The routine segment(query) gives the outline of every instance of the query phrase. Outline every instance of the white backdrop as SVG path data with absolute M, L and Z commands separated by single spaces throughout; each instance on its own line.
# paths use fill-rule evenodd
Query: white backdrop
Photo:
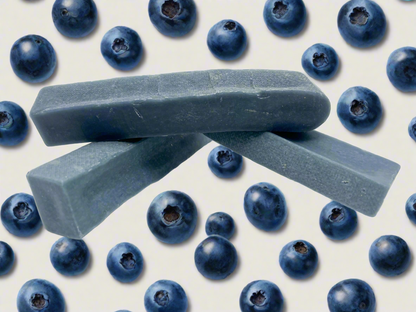
M 196 0 L 199 16 L 195 30 L 187 38 L 171 39 L 163 36 L 152 26 L 147 13 L 147 0 L 96 0 L 99 13 L 99 26 L 91 35 L 83 39 L 69 39 L 59 34 L 52 23 L 51 10 L 54 0 L 0 0 L 0 100 L 11 100 L 21 105 L 28 114 L 41 86 L 126 76 L 221 68 L 248 68 L 281 69 L 302 71 L 301 56 L 308 47 L 318 42 L 327 43 L 335 48 L 341 60 L 340 73 L 330 82 L 315 82 L 332 101 L 332 111 L 328 121 L 318 130 L 400 163 L 402 168 L 377 217 L 373 218 L 359 215 L 359 230 L 350 240 L 336 243 L 329 240 L 321 233 L 318 222 L 320 211 L 329 199 L 245 159 L 244 173 L 232 181 L 220 180 L 211 173 L 206 163 L 209 152 L 216 144 L 210 144 L 160 182 L 149 187 L 125 204 L 85 238 L 92 254 L 91 266 L 85 274 L 74 278 L 64 277 L 55 271 L 49 261 L 49 249 L 59 237 L 43 230 L 33 238 L 21 239 L 13 237 L 0 225 L 0 239 L 9 243 L 16 253 L 17 263 L 11 274 L 0 278 L 0 311 L 16 311 L 16 297 L 19 289 L 28 279 L 41 278 L 54 282 L 62 291 L 67 303 L 67 312 L 130 310 L 134 312 L 144 311 L 143 296 L 148 286 L 159 279 L 172 279 L 181 284 L 188 295 L 191 312 L 220 312 L 239 311 L 239 294 L 246 284 L 257 279 L 268 279 L 280 286 L 286 301 L 286 311 L 328 311 L 326 297 L 330 288 L 340 280 L 353 277 L 364 279 L 373 287 L 377 298 L 377 312 L 410 312 L 416 309 L 415 288 L 416 270 L 413 266 L 401 277 L 387 279 L 375 273 L 368 262 L 368 250 L 373 240 L 384 234 L 396 234 L 406 240 L 412 250 L 416 253 L 416 229 L 407 218 L 404 209 L 406 199 L 416 191 L 415 176 L 416 143 L 407 135 L 407 124 L 416 114 L 415 94 L 401 94 L 389 82 L 385 72 L 386 61 L 391 51 L 403 46 L 416 46 L 415 27 L 416 3 L 407 3 L 396 0 L 378 0 L 388 19 L 387 38 L 376 47 L 364 50 L 355 49 L 345 43 L 338 32 L 336 18 L 344 0 L 305 0 L 309 17 L 305 31 L 291 40 L 280 38 L 269 32 L 262 19 L 264 0 Z M 225 211 L 234 217 L 238 230 L 232 241 L 239 252 L 239 267 L 229 279 L 214 283 L 202 277 L 194 266 L 193 256 L 195 248 L 205 237 L 204 224 L 208 215 L 217 211 Z M 145 216 L 148 206 L 154 197 L 161 192 L 172 189 L 186 192 L 196 201 L 199 214 L 199 225 L 190 240 L 180 246 L 167 246 L 157 242 L 148 229 Z M 46 148 L 32 123 L 28 141 L 16 148 L 0 148 L 0 203 L 16 192 L 31 192 L 25 177 L 29 170 L 75 149 L 81 145 Z M 42 85 L 28 85 L 14 75 L 9 62 L 10 49 L 15 40 L 30 33 L 42 35 L 52 43 L 58 56 L 57 73 Z M 367 87 L 379 94 L 386 115 L 378 130 L 368 135 L 354 135 L 343 128 L 336 115 L 336 104 L 343 91 L 358 84 Z M 243 196 L 248 186 L 261 181 L 273 183 L 282 190 L 288 203 L 289 217 L 286 226 L 276 233 L 264 233 L 253 227 L 246 219 L 243 208 Z M 139 68 L 127 73 L 113 70 L 100 55 L 100 39 L 111 28 L 118 25 L 127 26 L 137 30 L 145 46 L 145 56 Z M 211 26 L 225 17 L 235 19 L 245 27 L 249 38 L 249 50 L 240 60 L 226 63 L 213 58 L 206 46 L 206 36 Z M 321 258 L 317 275 L 305 281 L 296 281 L 286 277 L 278 264 L 278 256 L 283 245 L 294 239 L 306 239 L 315 245 Z M 128 241 L 138 246 L 145 258 L 145 269 L 139 281 L 129 285 L 120 284 L 111 277 L 106 268 L 106 255 L 113 246 L 122 241 Z

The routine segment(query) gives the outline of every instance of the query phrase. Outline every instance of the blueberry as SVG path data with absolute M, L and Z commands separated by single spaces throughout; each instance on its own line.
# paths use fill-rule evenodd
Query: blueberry
M 33 235 L 41 228 L 42 224 L 34 199 L 31 195 L 23 193 L 17 193 L 8 198 L 3 204 L 1 210 L 1 220 L 5 228 L 13 235 L 21 237 L 27 237 Z
M 266 231 L 274 231 L 279 229 L 285 222 L 287 218 L 287 211 L 286 202 L 283 193 L 275 186 L 269 183 L 261 182 L 250 187 L 246 192 L 244 198 L 244 208 L 247 217 L 252 224 L 259 229 Z
M 394 87 L 403 92 L 411 92 L 416 91 L 416 48 L 412 47 L 402 47 L 392 52 L 390 56 L 387 63 L 387 74 L 390 81 Z
M 416 193 L 409 197 L 406 203 L 405 209 L 408 217 L 413 224 L 416 224 Z
M 211 151 L 208 157 L 208 165 L 210 169 L 217 177 L 222 178 L 232 178 L 238 175 L 242 168 L 243 160 L 242 156 L 223 146 L 218 146 Z
M 347 43 L 359 48 L 367 48 L 378 44 L 384 36 L 386 31 L 386 19 L 383 11 L 379 5 L 376 2 L 368 0 L 351 0 L 344 4 L 340 10 L 338 16 L 338 28 L 341 35 Z
M 302 57 L 302 66 L 306 73 L 311 77 L 315 79 L 322 80 L 327 80 L 333 77 L 336 73 L 338 69 L 339 65 L 339 60 L 336 52 L 330 45 L 319 43 L 312 46 L 305 51 Z
M 246 32 L 242 25 L 236 21 L 232 20 L 222 20 L 213 26 L 210 30 L 207 37 L 207 44 L 209 49 L 214 56 L 221 60 L 227 61 L 234 60 L 238 58 L 243 54 L 246 49 L 247 45 L 247 37 Z
M 143 47 L 141 39 L 137 32 L 129 27 L 117 26 L 108 31 L 104 36 L 101 42 L 101 53 L 109 65 L 118 70 L 130 70 L 137 66 L 141 60 L 143 52 Z
M 411 252 L 406 242 L 400 237 L 392 235 L 385 235 L 375 240 L 371 246 L 369 253 L 370 264 L 376 272 L 384 276 L 389 277 L 400 275 L 408 269 L 411 261 Z
M 333 286 L 329 292 L 327 298 L 328 305 L 330 312 L 374 312 L 376 307 L 376 299 L 373 291 L 371 287 L 365 282 L 361 280 L 357 279 L 348 279 L 340 282 Z
M 303 240 L 296 240 L 298 241 L 293 241 L 284 246 L 280 253 L 279 258 L 279 262 L 282 269 L 286 274 L 292 278 L 297 279 L 305 279 L 311 276 L 315 271 L 317 267 L 318 263 L 318 255 L 316 250 L 314 246 L 308 242 Z
M 161 34 L 171 37 L 180 37 L 189 33 L 193 28 L 195 24 L 197 15 L 196 6 L 193 0 L 149 0 L 148 10 L 149 16 L 152 23 Z
M 284 299 L 280 290 L 278 286 L 273 283 L 269 281 L 263 280 L 258 280 L 250 283 L 244 288 L 240 296 L 240 308 L 242 312 L 282 312 L 284 305 Z
M 229 215 L 223 212 L 216 212 L 218 213 L 211 214 L 208 218 L 206 224 L 205 230 L 207 235 L 215 235 L 213 234 L 219 235 L 229 240 L 233 235 L 235 231 L 235 226 L 233 218 Z
M 2 241 L 0 241 L 0 276 L 4 275 L 8 273 L 9 273 L 13 266 L 15 258 L 13 250 L 8 244 Z
M 129 243 L 124 242 L 118 244 L 109 251 L 107 258 L 107 267 L 110 273 L 114 278 L 120 282 L 125 283 L 132 282 L 138 278 L 142 272 L 143 268 L 143 258 L 141 253 L 139 249 L 134 245 Z
M 52 16 L 55 26 L 60 33 L 65 36 L 75 38 L 85 37 L 93 31 L 97 24 L 98 17 L 97 8 L 93 0 L 56 0 L 53 6 L 52 12 Z
M 409 124 L 408 128 L 408 132 L 411 138 L 415 141 L 416 141 L 416 117 L 414 118 L 413 118 Z
M 56 56 L 55 51 L 49 41 L 42 37 L 37 35 L 28 35 L 18 39 L 13 45 L 10 54 L 10 63 L 15 74 L 21 79 L 30 83 L 39 83 L 48 79 L 53 73 L 56 67 Z
M 177 283 L 173 281 L 167 280 L 159 280 L 150 286 L 147 290 L 144 298 L 145 308 L 147 312 L 183 312 L 187 311 L 188 305 L 188 300 L 185 292 L 181 286 Z
M 150 230 L 157 239 L 168 244 L 178 244 L 188 239 L 194 232 L 197 222 L 197 210 L 194 201 L 185 193 L 177 191 L 167 191 L 158 195 L 151 203 L 147 213 L 147 222 Z
M 2 101 L 0 104 L 0 145 L 7 146 L 14 146 L 22 142 L 26 138 L 28 131 L 28 122 L 27 117 L 23 109 L 17 104 L 13 102 L 6 101 Z
M 337 111 L 338 117 L 345 128 L 353 133 L 362 134 L 368 133 L 374 130 L 380 122 L 383 112 L 380 100 L 376 93 L 364 87 L 357 86 L 347 89 L 341 96 L 338 102 Z
M 332 201 L 323 208 L 321 212 L 319 221 L 322 232 L 329 238 L 335 240 L 343 240 L 349 237 L 354 233 L 356 229 L 358 224 L 358 220 L 357 213 L 353 210 L 337 202 Z
M 301 32 L 305 25 L 307 17 L 307 13 L 305 5 L 302 0 L 268 0 L 264 6 L 263 17 L 266 24 L 270 31 L 279 36 L 284 37 L 292 37 Z
M 38 311 L 45 312 L 65 312 L 65 301 L 63 296 L 60 290 L 53 284 L 48 281 L 40 279 L 34 279 L 25 283 L 20 290 L 17 297 L 17 307 L 19 312 L 34 312 Z
M 238 259 L 237 253 L 235 247 L 226 239 L 218 235 L 211 235 L 197 246 L 194 257 L 196 266 L 199 272 L 206 278 L 214 280 L 220 280 L 224 279 L 234 272 L 237 265 Z
M 50 260 L 54 268 L 60 273 L 67 276 L 73 276 L 78 275 L 84 272 L 87 267 L 89 263 L 90 257 L 89 249 L 83 240 L 76 240 L 63 237 L 54 243 L 50 251 Z

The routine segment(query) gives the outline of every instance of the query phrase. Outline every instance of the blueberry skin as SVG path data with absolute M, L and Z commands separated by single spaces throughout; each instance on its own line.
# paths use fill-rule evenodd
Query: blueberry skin
M 238 175 L 242 168 L 243 160 L 242 156 L 234 152 L 230 149 L 223 146 L 218 146 L 211 151 L 208 157 L 208 165 L 210 169 L 217 177 L 222 178 L 232 178 Z
M 193 28 L 195 24 L 197 15 L 196 6 L 193 0 L 149 0 L 148 10 L 149 16 L 152 23 L 160 33 L 166 36 L 173 37 L 180 37 L 189 33 Z
M 328 80 L 332 78 L 336 73 L 338 69 L 339 65 L 339 61 L 338 56 L 335 50 L 331 46 L 319 43 L 312 46 L 305 51 L 302 57 L 302 66 L 306 73 L 311 77 L 315 79 L 322 80 Z
M 88 265 L 90 260 L 90 253 L 88 247 L 83 240 L 76 240 L 63 237 L 54 243 L 50 251 L 50 260 L 54 268 L 60 273 L 66 276 L 75 276 L 80 274 L 84 272 Z
M 246 32 L 244 28 L 241 24 L 236 21 L 232 20 L 222 20 L 213 26 L 210 30 L 207 37 L 207 44 L 209 49 L 214 56 L 221 60 L 228 61 L 234 60 L 239 58 L 243 54 L 246 49 L 247 45 L 247 37 Z
M 282 312 L 284 307 L 284 299 L 282 294 L 278 286 L 271 282 L 266 280 L 258 280 L 250 283 L 245 287 L 241 293 L 240 298 L 240 306 L 241 312 Z
M 416 91 L 416 48 L 412 47 L 402 47 L 392 52 L 388 60 L 386 70 L 387 68 L 387 74 L 390 81 L 394 87 L 403 92 L 411 92 Z
M 107 256 L 107 267 L 109 271 L 113 278 L 122 283 L 128 283 L 132 282 L 138 278 L 142 272 L 143 268 L 143 257 L 139 249 L 135 245 L 125 242 L 118 244 L 110 250 Z
M 233 244 L 221 236 L 217 235 L 211 235 L 197 246 L 194 257 L 196 266 L 199 272 L 206 278 L 214 280 L 220 280 L 224 279 L 234 272 L 237 265 L 238 259 L 237 252 Z
M 0 241 L 0 276 L 4 275 L 8 273 L 9 273 L 13 266 L 15 258 L 13 250 L 8 244 L 2 241 Z
M 268 29 L 276 35 L 283 37 L 291 37 L 296 35 L 301 32 L 305 25 L 307 17 L 307 13 L 305 5 L 302 0 L 268 0 L 264 6 L 263 17 Z
M 329 238 L 333 240 L 342 240 L 346 239 L 352 235 L 355 231 L 358 225 L 358 219 L 356 211 L 345 206 L 337 202 L 332 201 L 323 208 L 321 212 L 319 221 L 320 227 L 323 233 Z
M 369 254 L 370 264 L 376 272 L 384 276 L 389 277 L 400 275 L 408 269 L 411 261 L 411 252 L 406 242 L 398 236 L 390 235 L 385 235 L 375 240 L 370 248 Z
M 7 101 L 2 101 L 0 104 L 0 145 L 7 146 L 14 146 L 22 142 L 26 138 L 28 131 L 28 122 L 27 117 L 23 109 L 17 104 L 13 102 Z
M 386 18 L 382 9 L 376 2 L 368 0 L 351 0 L 344 4 L 340 10 L 338 16 L 338 28 L 341 35 L 348 44 L 360 48 L 367 48 L 378 44 L 384 36 L 386 31 Z
M 97 8 L 93 0 L 56 0 L 53 6 L 52 13 L 52 17 L 56 28 L 62 35 L 73 38 L 77 38 L 84 37 L 91 33 L 96 27 L 98 16 Z
M 145 294 L 144 300 L 145 308 L 147 312 L 185 312 L 188 307 L 188 300 L 185 292 L 181 286 L 177 283 L 173 281 L 167 280 L 159 280 L 150 286 L 147 290 Z
M 170 244 L 178 244 L 183 242 L 189 238 L 194 232 L 197 222 L 197 210 L 194 201 L 185 193 L 177 191 L 167 191 L 158 195 L 152 202 L 149 207 L 147 214 L 147 220 L 148 226 L 154 236 L 163 243 Z
M 416 193 L 409 197 L 406 203 L 405 209 L 408 217 L 413 224 L 416 224 Z
M 206 222 L 205 230 L 207 235 L 215 235 L 213 234 L 219 235 L 229 240 L 233 235 L 235 231 L 235 224 L 233 218 L 229 214 L 222 212 L 216 212 L 218 213 L 211 214 L 208 218 Z
M 34 279 L 25 283 L 20 290 L 17 297 L 17 307 L 19 312 L 35 312 L 39 311 L 44 312 L 65 312 L 65 301 L 63 296 L 60 290 L 53 284 L 48 281 L 40 279 Z
M 279 258 L 279 262 L 282 269 L 289 277 L 296 279 L 305 279 L 311 276 L 315 271 L 317 267 L 318 263 L 318 255 L 316 250 L 314 246 L 308 242 L 303 240 L 297 240 L 291 242 L 284 246 L 280 253 Z
M 376 299 L 373 291 L 371 287 L 365 282 L 361 280 L 357 279 L 348 279 L 340 282 L 333 286 L 329 292 L 327 298 L 328 305 L 330 312 L 374 312 L 376 307 Z
M 283 193 L 275 186 L 269 183 L 261 182 L 250 187 L 246 192 L 244 198 L 244 209 L 247 217 L 252 224 L 258 229 L 266 231 L 274 231 L 279 229 L 285 222 L 287 218 L 287 208 L 285 199 Z
M 413 118 L 409 124 L 408 128 L 408 132 L 411 138 L 415 141 L 416 141 L 416 117 L 414 118 Z
M 10 63 L 15 74 L 24 81 L 31 83 L 39 83 L 45 81 L 52 75 L 55 70 L 57 61 L 55 51 L 49 41 L 42 37 L 37 35 L 27 35 L 17 40 L 13 45 L 10 54 Z
M 19 237 L 28 237 L 34 235 L 41 228 L 42 224 L 33 196 L 25 193 L 18 193 L 9 197 L 3 204 L 1 210 L 1 220 L 5 228 L 12 234 Z
M 338 102 L 337 109 L 338 118 L 346 129 L 357 134 L 363 134 L 368 133 L 374 130 L 380 122 L 383 112 L 380 100 L 376 93 L 364 87 L 357 86 L 347 89 L 341 96 Z
M 104 36 L 101 42 L 101 53 L 109 65 L 118 70 L 130 70 L 136 67 L 140 63 L 143 53 L 143 47 L 141 39 L 137 32 L 129 27 L 117 26 L 108 31 Z

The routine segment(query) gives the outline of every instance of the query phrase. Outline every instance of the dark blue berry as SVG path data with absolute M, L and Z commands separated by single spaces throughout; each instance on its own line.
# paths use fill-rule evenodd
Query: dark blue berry
M 375 240 L 370 248 L 369 254 L 370 264 L 376 272 L 384 276 L 391 277 L 399 275 L 406 271 L 410 265 L 411 257 L 411 252 L 406 242 L 398 236 L 390 235 L 385 235 Z
M 416 48 L 412 47 L 402 47 L 392 52 L 390 56 L 387 63 L 387 74 L 390 81 L 394 87 L 403 92 L 411 92 L 416 91 Z
M 137 247 L 132 244 L 124 242 L 118 244 L 109 251 L 107 258 L 107 267 L 110 273 L 114 278 L 120 282 L 125 283 L 132 282 L 138 278 L 142 272 L 143 268 L 143 257 L 140 251 Z
M 168 191 L 160 194 L 152 201 L 147 213 L 147 222 L 150 230 L 157 239 L 168 244 L 178 244 L 188 239 L 194 232 L 197 222 L 197 211 L 195 203 L 187 194 L 177 191 Z
M 383 112 L 380 100 L 376 93 L 364 87 L 357 86 L 350 88 L 343 93 L 338 101 L 337 112 L 339 119 L 345 128 L 354 133 L 361 134 L 369 133 L 375 129 L 380 122 Z
M 148 10 L 149 16 L 151 21 L 158 31 L 164 35 L 171 37 L 179 37 L 188 34 L 193 28 L 195 24 L 197 15 L 196 6 L 193 0 L 149 0 Z
M 307 17 L 307 13 L 305 5 L 302 0 L 268 0 L 264 6 L 263 17 L 266 24 L 270 31 L 279 36 L 284 37 L 292 37 L 301 32 L 305 25 Z
M 242 168 L 243 160 L 242 156 L 223 146 L 218 146 L 211 151 L 208 157 L 208 165 L 210 169 L 217 177 L 222 178 L 232 178 L 239 174 Z
M 207 44 L 212 54 L 219 59 L 226 61 L 234 60 L 240 57 L 244 52 L 247 46 L 247 37 L 246 32 L 242 25 L 236 21 L 232 20 L 222 20 L 213 26 L 210 30 L 207 37 Z
M 38 311 L 43 312 L 65 312 L 65 301 L 63 296 L 60 290 L 53 284 L 48 281 L 39 279 L 34 279 L 25 283 L 20 290 L 17 297 L 17 307 L 19 312 L 34 312 Z
M 42 224 L 34 199 L 31 195 L 23 193 L 18 193 L 8 198 L 3 204 L 1 210 L 1 220 L 5 228 L 13 235 L 21 237 L 27 237 L 33 235 L 41 228 Z
M 284 308 L 284 299 L 282 294 L 278 286 L 271 282 L 266 280 L 258 280 L 250 283 L 244 288 L 240 296 L 240 308 L 242 312 L 282 312 Z
M 262 182 L 251 186 L 246 192 L 244 198 L 244 209 L 247 217 L 252 224 L 260 230 L 269 231 L 274 231 L 279 229 L 285 222 L 287 218 L 287 208 L 285 199 L 283 193 L 275 186 L 269 183 Z
M 89 249 L 83 240 L 76 240 L 63 237 L 54 243 L 50 251 L 50 260 L 54 268 L 60 273 L 67 276 L 73 276 L 78 275 L 84 272 L 87 267 L 89 263 L 90 257 Z
M 355 279 L 348 279 L 340 282 L 333 286 L 329 292 L 327 298 L 328 305 L 330 312 L 374 312 L 376 308 L 376 299 L 373 291 L 371 287 L 365 282 L 361 280 Z
M 311 77 L 315 79 L 322 80 L 327 80 L 333 77 L 336 73 L 338 69 L 339 64 L 339 60 L 336 52 L 331 46 L 324 44 L 319 43 L 312 46 L 305 51 L 302 57 L 302 66 L 306 73 Z
M 416 193 L 409 197 L 406 203 L 405 209 L 408 217 L 412 223 L 416 224 Z
M 206 278 L 214 280 L 220 280 L 224 279 L 234 272 L 237 265 L 238 259 L 237 253 L 235 247 L 226 239 L 218 235 L 211 235 L 198 245 L 195 252 L 194 258 L 197 269 Z
M 213 234 L 219 235 L 229 240 L 233 235 L 235 231 L 235 226 L 233 218 L 229 215 L 223 212 L 219 212 L 212 214 L 208 217 L 205 228 L 207 235 L 215 235 Z
M 13 250 L 8 244 L 2 241 L 0 241 L 0 276 L 4 275 L 8 273 L 9 273 L 13 266 L 15 258 Z
M 416 117 L 414 118 L 413 118 L 409 124 L 408 128 L 408 132 L 411 138 L 415 141 L 416 141 Z
M 13 71 L 20 79 L 30 83 L 39 83 L 48 79 L 53 73 L 56 67 L 56 56 L 55 51 L 49 41 L 42 37 L 37 35 L 29 35 L 21 38 L 13 44 L 10 54 L 10 60 Z
M 298 241 L 293 241 L 284 246 L 280 253 L 279 258 L 279 262 L 282 269 L 286 274 L 292 278 L 297 279 L 304 279 L 310 277 L 315 271 L 317 267 L 318 263 L 318 254 L 314 246 L 308 242 L 303 240 L 296 240 Z
M 137 66 L 141 60 L 143 53 L 143 47 L 141 39 L 137 32 L 130 28 L 121 26 L 117 26 L 108 31 L 104 36 L 101 42 L 101 53 L 109 65 L 116 69 L 123 70 L 130 70 Z
M 379 43 L 385 35 L 386 29 L 386 18 L 382 9 L 376 2 L 368 0 L 351 0 L 344 4 L 340 10 L 338 16 L 338 29 L 345 41 L 353 46 L 360 48 L 365 48 L 373 46 Z
M 27 117 L 23 109 L 17 104 L 13 102 L 6 101 L 2 101 L 0 104 L 0 145 L 7 146 L 14 146 L 22 142 L 26 138 L 28 131 L 28 122 Z
M 145 308 L 147 312 L 186 312 L 188 307 L 188 300 L 185 292 L 181 286 L 177 283 L 173 281 L 167 280 L 159 280 L 150 286 L 147 290 L 144 298 Z
M 333 201 L 324 207 L 321 212 L 319 221 L 322 232 L 329 238 L 335 240 L 343 240 L 349 237 L 354 233 L 356 229 L 358 224 L 358 220 L 357 213 L 353 210 L 337 202 Z

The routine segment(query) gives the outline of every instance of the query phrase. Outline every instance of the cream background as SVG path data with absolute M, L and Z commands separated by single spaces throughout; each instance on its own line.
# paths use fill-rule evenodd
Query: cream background
M 67 301 L 67 312 L 130 310 L 134 312 L 144 311 L 143 296 L 148 286 L 159 279 L 173 279 L 183 286 L 189 298 L 191 312 L 239 312 L 239 294 L 246 284 L 257 279 L 269 279 L 280 287 L 286 300 L 286 311 L 303 312 L 327 311 L 326 295 L 330 288 L 340 280 L 354 277 L 366 280 L 374 289 L 377 299 L 377 312 L 410 312 L 416 309 L 415 285 L 416 273 L 414 266 L 403 276 L 391 279 L 384 278 L 373 271 L 368 260 L 368 249 L 374 239 L 384 234 L 396 234 L 405 239 L 416 253 L 416 229 L 407 218 L 403 208 L 407 198 L 416 191 L 415 176 L 416 145 L 407 134 L 407 126 L 412 117 L 416 116 L 415 95 L 399 93 L 389 82 L 385 72 L 386 59 L 394 49 L 407 45 L 416 46 L 415 30 L 416 3 L 407 3 L 396 0 L 378 0 L 388 19 L 388 32 L 385 40 L 376 47 L 365 50 L 356 49 L 346 44 L 338 33 L 336 19 L 344 0 L 305 0 L 310 19 L 304 32 L 293 39 L 281 39 L 267 30 L 262 17 L 264 0 L 196 0 L 199 16 L 195 30 L 187 38 L 171 39 L 163 36 L 151 25 L 147 12 L 147 0 L 96 0 L 100 18 L 99 25 L 92 35 L 80 40 L 72 40 L 60 35 L 53 25 L 51 16 L 52 0 L 0 0 L 0 99 L 16 101 L 28 114 L 39 90 L 42 86 L 133 75 L 157 74 L 168 72 L 224 68 L 252 68 L 302 70 L 300 60 L 305 49 L 319 41 L 332 45 L 338 53 L 342 63 L 339 74 L 329 82 L 314 81 L 332 101 L 332 111 L 328 121 L 318 130 L 398 162 L 402 168 L 378 216 L 372 219 L 359 214 L 359 232 L 346 242 L 333 243 L 321 233 L 318 223 L 319 211 L 330 200 L 302 186 L 246 160 L 243 175 L 232 181 L 221 180 L 212 175 L 206 164 L 208 153 L 217 145 L 213 142 L 160 182 L 151 186 L 125 204 L 85 238 L 92 254 L 92 265 L 84 275 L 74 278 L 63 277 L 53 269 L 49 261 L 49 248 L 59 237 L 43 230 L 33 238 L 19 239 L 11 235 L 0 225 L 0 238 L 12 246 L 17 256 L 17 263 L 12 273 L 0 279 L 0 311 L 16 312 L 16 295 L 21 286 L 31 278 L 43 278 L 55 283 L 62 291 Z M 208 215 L 217 211 L 225 211 L 234 217 L 239 231 L 232 240 L 238 250 L 240 263 L 238 269 L 227 281 L 215 282 L 205 279 L 198 273 L 193 261 L 194 248 L 205 238 L 204 224 Z M 150 201 L 159 193 L 171 189 L 184 191 L 196 201 L 199 213 L 199 225 L 191 239 L 179 246 L 165 246 L 158 242 L 149 231 L 144 218 Z M 0 148 L 0 203 L 16 192 L 31 192 L 24 176 L 31 169 L 75 149 L 81 145 L 46 148 L 32 123 L 27 142 L 16 148 Z M 42 35 L 52 43 L 57 53 L 59 63 L 56 74 L 43 85 L 28 85 L 14 75 L 9 63 L 9 51 L 15 40 L 30 33 Z M 378 94 L 385 110 L 385 117 L 379 129 L 370 135 L 357 136 L 344 129 L 336 115 L 336 104 L 343 91 L 355 85 L 367 86 Z M 289 214 L 287 225 L 276 233 L 264 233 L 253 227 L 243 213 L 243 194 L 250 185 L 262 181 L 273 183 L 283 191 L 288 202 Z M 146 51 L 142 64 L 130 73 L 119 72 L 107 65 L 100 53 L 100 41 L 105 32 L 117 25 L 133 27 L 141 35 Z M 224 18 L 232 18 L 243 24 L 249 36 L 249 50 L 240 60 L 227 63 L 214 59 L 206 46 L 206 34 L 212 25 Z M 319 270 L 313 278 L 305 281 L 295 281 L 285 276 L 278 264 L 278 254 L 285 243 L 300 238 L 310 241 L 317 248 L 320 258 Z M 128 285 L 117 283 L 107 271 L 105 262 L 107 253 L 114 245 L 125 240 L 137 245 L 145 257 L 145 270 L 138 282 Z

